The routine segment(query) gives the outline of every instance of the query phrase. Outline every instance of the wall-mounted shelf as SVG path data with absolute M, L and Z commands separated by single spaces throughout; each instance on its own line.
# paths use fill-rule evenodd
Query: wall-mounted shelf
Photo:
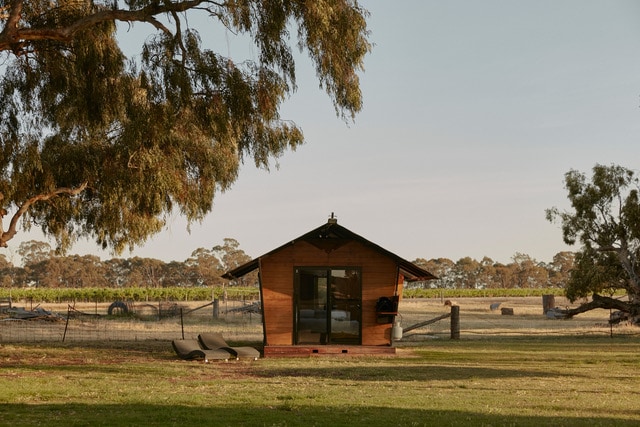
M 377 323 L 382 324 L 393 323 L 395 316 L 399 315 L 398 314 L 397 312 L 376 312 L 377 318 Z

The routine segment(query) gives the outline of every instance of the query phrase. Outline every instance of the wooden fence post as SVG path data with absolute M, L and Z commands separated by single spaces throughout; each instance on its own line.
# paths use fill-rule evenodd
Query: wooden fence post
M 550 310 L 554 309 L 555 307 L 555 296 L 552 294 L 542 295 L 543 312 L 544 316 Z
M 62 342 L 66 341 L 65 340 L 68 327 L 70 315 L 71 310 L 71 306 L 69 304 L 68 306 L 68 310 L 67 315 L 64 332 L 63 335 Z
M 184 327 L 183 314 L 183 310 L 184 309 L 180 308 L 180 319 L 182 335 L 182 339 L 184 340 Z
M 219 299 L 215 298 L 214 297 L 213 304 L 213 318 L 216 319 L 219 317 Z
M 453 305 L 451 307 L 451 339 L 456 340 L 460 338 L 460 325 L 459 310 L 459 306 Z

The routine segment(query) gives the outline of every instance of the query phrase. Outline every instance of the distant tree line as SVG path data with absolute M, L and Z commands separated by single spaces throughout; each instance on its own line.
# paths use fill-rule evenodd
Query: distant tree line
M 23 242 L 17 251 L 22 259 L 22 266 L 14 266 L 4 255 L 0 255 L 0 287 L 77 288 L 111 288 L 134 287 L 159 288 L 168 287 L 217 287 L 229 282 L 221 277 L 224 273 L 251 260 L 250 256 L 243 251 L 237 241 L 231 238 L 225 238 L 222 244 L 209 249 L 197 248 L 187 260 L 167 262 L 151 258 L 113 258 L 104 261 L 94 255 L 57 256 L 48 243 L 36 241 Z M 409 287 L 452 289 L 529 288 L 564 287 L 574 263 L 574 252 L 558 252 L 550 263 L 539 262 L 525 254 L 517 253 L 512 258 L 512 262 L 503 264 L 486 257 L 479 261 L 466 256 L 456 261 L 445 258 L 429 259 L 418 258 L 412 262 L 438 276 L 438 280 L 413 283 Z M 249 286 L 257 284 L 257 271 L 238 280 L 238 285 Z
M 152 288 L 220 286 L 229 282 L 220 276 L 229 270 L 252 260 L 240 247 L 235 239 L 225 238 L 223 244 L 207 249 L 202 247 L 194 251 L 188 259 L 183 262 L 173 261 L 168 263 L 157 259 L 136 257 L 124 259 L 114 258 L 103 261 L 95 255 L 83 255 L 57 256 L 48 243 L 36 241 L 23 242 L 17 250 L 22 259 L 22 267 L 14 266 L 4 255 L 0 255 L 0 287 L 75 288 L 97 288 L 146 287 Z M 252 285 L 257 283 L 257 273 L 245 276 L 237 281 L 237 285 Z
M 428 260 L 417 258 L 413 263 L 436 275 L 439 279 L 426 282 L 415 282 L 407 287 L 416 287 L 450 289 L 487 289 L 496 288 L 511 289 L 548 288 L 552 287 L 563 288 L 569 279 L 571 270 L 573 269 L 575 256 L 573 252 L 558 252 L 550 263 L 540 262 L 526 254 L 516 253 L 512 258 L 512 262 L 506 264 L 495 262 L 490 258 L 486 257 L 479 261 L 468 257 L 462 258 L 455 262 L 446 258 L 440 258 Z

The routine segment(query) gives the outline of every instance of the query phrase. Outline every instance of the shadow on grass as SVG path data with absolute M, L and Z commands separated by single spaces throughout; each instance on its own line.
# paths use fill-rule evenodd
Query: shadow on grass
M 367 366 L 366 362 L 370 360 L 327 358 L 325 366 L 313 366 L 317 361 L 310 358 L 306 364 L 304 359 L 294 359 L 290 365 L 275 366 L 259 362 L 248 364 L 243 364 L 233 361 L 226 363 L 216 361 L 208 365 L 217 366 L 220 371 L 242 371 L 243 375 L 259 378 L 292 377 L 362 381 L 424 381 L 482 379 L 527 378 L 558 378 L 564 376 L 575 376 L 575 372 L 570 375 L 530 366 L 507 367 L 465 364 L 449 365 L 432 361 L 418 362 L 411 359 L 393 359 L 385 360 L 372 366 Z M 120 348 L 93 348 L 94 352 L 79 355 L 78 349 L 88 347 L 67 346 L 49 347 L 45 345 L 23 345 L 22 349 L 41 350 L 63 350 L 62 356 L 37 357 L 25 363 L 24 351 L 13 356 L 9 350 L 3 364 L 4 368 L 16 368 L 26 371 L 50 372 L 55 373 L 72 372 L 85 373 L 89 365 L 93 375 L 104 374 L 121 374 L 123 369 L 135 369 L 141 363 L 146 371 L 173 369 L 201 369 L 202 361 L 183 362 L 178 359 L 168 343 L 155 344 L 151 351 L 142 350 L 139 343 L 130 349 Z M 345 365 L 345 361 L 354 362 Z
M 179 360 L 180 366 L 173 366 L 169 372 L 168 365 L 144 366 L 145 375 L 158 375 L 162 376 L 166 373 L 186 375 L 192 370 L 194 374 L 202 375 L 204 369 L 214 369 L 216 374 L 225 373 L 257 378 L 256 380 L 274 378 L 313 378 L 319 380 L 355 381 L 363 383 L 385 381 L 400 382 L 431 381 L 456 381 L 460 380 L 505 379 L 550 378 L 556 380 L 562 377 L 576 376 L 554 372 L 547 372 L 540 370 L 533 371 L 499 368 L 460 366 L 419 365 L 400 365 L 380 367 L 351 366 L 347 367 L 330 366 L 326 367 L 298 367 L 284 368 L 264 367 L 259 364 L 244 364 L 240 362 L 213 362 L 205 366 L 201 361 L 184 362 Z M 81 377 L 86 376 L 89 366 L 91 376 L 123 376 L 136 367 L 130 367 L 125 371 L 122 366 L 115 365 L 77 364 L 73 363 L 62 365 L 45 365 L 31 366 L 3 365 L 4 368 L 17 368 L 26 373 L 55 375 L 76 374 Z
M 533 370 L 498 368 L 490 368 L 482 366 L 446 366 L 431 364 L 403 364 L 381 367 L 352 366 L 346 367 L 331 366 L 327 367 L 270 368 L 263 370 L 257 368 L 252 374 L 266 378 L 277 377 L 308 377 L 324 379 L 335 379 L 361 381 L 423 381 L 479 379 L 520 378 L 558 378 L 565 375 L 557 372 L 546 372 L 542 370 Z
M 343 426 L 365 425 L 369 427 L 406 425 L 421 426 L 441 425 L 446 426 L 504 425 L 533 426 L 549 425 L 558 426 L 584 426 L 588 425 L 609 426 L 637 425 L 637 421 L 614 417 L 610 414 L 598 418 L 578 417 L 573 418 L 548 416 L 520 416 L 481 414 L 464 411 L 443 411 L 426 409 L 422 410 L 397 408 L 348 405 L 327 407 L 318 407 L 307 405 L 298 405 L 294 402 L 276 402 L 274 406 L 250 407 L 243 405 L 220 407 L 198 407 L 133 404 L 121 405 L 37 404 L 0 404 L 0 417 L 3 425 L 90 426 L 121 426 L 125 425 L 166 426 L 214 425 L 219 426 L 269 426 L 273 425 L 300 426 L 320 425 Z

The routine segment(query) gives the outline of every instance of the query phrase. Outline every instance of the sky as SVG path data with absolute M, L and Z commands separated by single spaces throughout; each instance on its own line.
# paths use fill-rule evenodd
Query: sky
M 311 63 L 301 55 L 298 72 L 298 91 L 282 106 L 282 119 L 292 120 L 303 129 L 307 143 L 277 160 L 270 171 L 258 170 L 250 161 L 244 165 L 234 186 L 214 199 L 214 209 L 201 224 L 193 224 L 187 233 L 185 221 L 176 214 L 169 219 L 166 230 L 133 251 L 119 255 L 185 261 L 196 248 L 212 248 L 228 237 L 236 239 L 247 254 L 255 258 L 325 223 L 333 212 L 343 226 L 407 260 L 441 258 L 488 258 L 507 264 L 517 252 L 547 263 L 560 251 L 580 249 L 563 244 L 560 226 L 545 220 L 545 208 L 569 209 L 563 175 L 573 168 L 589 175 L 594 164 L 618 164 L 638 171 L 640 156 L 640 2 L 617 0 L 449 0 L 405 0 L 401 1 L 361 0 L 369 13 L 370 40 L 376 45 L 365 60 L 366 71 L 360 77 L 365 106 L 352 123 L 337 118 L 329 97 L 320 90 Z M 93 242 L 79 242 L 70 253 L 99 255 L 105 260 L 115 255 L 100 251 Z M 9 244 L 15 250 L 23 240 L 47 240 L 36 232 L 18 234 Z M 243 51 L 226 37 L 218 46 L 234 55 Z

